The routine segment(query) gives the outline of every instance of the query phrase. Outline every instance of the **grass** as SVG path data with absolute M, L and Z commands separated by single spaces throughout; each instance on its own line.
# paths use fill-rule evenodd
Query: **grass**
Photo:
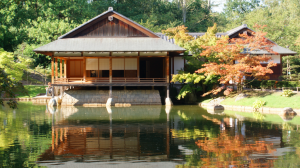
M 266 102 L 267 103 L 263 106 L 265 107 L 278 108 L 290 107 L 293 108 L 300 108 L 300 94 L 294 94 L 290 97 L 284 97 L 280 95 L 283 93 L 279 92 L 269 92 L 251 91 L 246 91 L 248 92 L 244 92 L 250 97 L 235 101 L 236 93 L 229 96 L 223 101 L 220 103 L 223 105 L 228 105 L 247 106 L 252 106 L 252 105 L 257 99 L 262 100 Z
M 46 92 L 45 88 L 48 86 L 42 86 L 28 85 L 23 86 L 25 87 L 25 88 L 28 92 L 29 96 L 25 94 L 22 93 L 20 89 L 17 89 L 15 92 L 17 96 L 15 97 L 20 98 L 31 98 L 36 96 L 37 94 L 42 93 L 46 93 Z
M 279 124 L 277 123 L 282 123 L 286 122 L 294 125 L 299 125 L 300 121 L 300 117 L 298 116 L 297 116 L 291 120 L 289 121 L 284 121 L 279 115 L 271 114 L 262 114 L 264 115 L 264 119 L 261 121 L 275 123 Z M 225 113 L 229 115 L 235 116 L 237 115 L 242 116 L 247 118 L 251 118 L 256 120 L 253 114 L 253 113 L 238 112 L 234 111 L 226 110 Z

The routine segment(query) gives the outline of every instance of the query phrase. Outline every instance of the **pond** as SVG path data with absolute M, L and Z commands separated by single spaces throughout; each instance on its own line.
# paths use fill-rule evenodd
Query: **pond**
M 18 109 L 14 110 L 4 107 L 0 110 L 0 153 L 0 167 L 94 167 L 98 166 L 109 167 L 126 167 L 130 168 L 141 167 L 161 167 L 166 168 L 171 167 L 180 168 L 192 166 L 201 167 L 300 167 L 300 127 L 300 116 L 288 121 L 281 118 L 277 115 L 262 115 L 229 111 L 215 114 L 210 113 L 198 106 L 173 106 L 170 110 L 164 106 L 137 106 L 120 108 L 114 107 L 110 108 L 64 107 L 58 108 L 50 112 L 45 105 L 33 105 L 29 103 L 19 103 Z

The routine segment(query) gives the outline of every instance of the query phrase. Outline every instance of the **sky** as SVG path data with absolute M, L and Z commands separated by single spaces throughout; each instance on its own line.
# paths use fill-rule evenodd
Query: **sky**
M 219 5 L 217 6 L 212 8 L 213 13 L 214 12 L 218 12 L 221 13 L 223 11 L 224 5 L 226 1 L 224 0 L 212 0 L 212 3 L 216 5 Z

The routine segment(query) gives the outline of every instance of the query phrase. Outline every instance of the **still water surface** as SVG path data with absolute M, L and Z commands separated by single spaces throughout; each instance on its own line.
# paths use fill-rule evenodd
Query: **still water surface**
M 130 168 L 141 167 L 161 167 L 165 168 L 172 167 L 179 168 L 190 167 L 300 167 L 300 130 L 298 130 L 300 123 L 300 116 L 288 121 L 284 120 L 277 115 L 258 116 L 251 113 L 243 113 L 228 111 L 221 114 L 212 114 L 197 106 L 174 106 L 170 109 L 165 109 L 165 106 L 136 106 L 125 108 L 104 108 L 62 107 L 53 114 L 48 111 L 45 105 L 33 105 L 29 103 L 19 103 L 19 109 L 15 110 L 4 108 L 0 109 L 0 167 L 69 167 L 73 168 L 80 167 L 126 167 Z

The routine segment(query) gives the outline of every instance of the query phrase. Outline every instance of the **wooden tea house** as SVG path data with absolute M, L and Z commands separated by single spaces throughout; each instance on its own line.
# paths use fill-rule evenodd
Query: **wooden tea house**
M 263 55 L 270 56 L 273 58 L 268 62 L 262 62 L 261 65 L 266 67 L 268 63 L 272 61 L 277 64 L 275 65 L 277 66 L 271 67 L 273 73 L 268 75 L 270 80 L 279 80 L 279 78 L 282 74 L 282 57 L 292 55 L 296 55 L 297 53 L 293 51 L 288 48 L 283 47 L 270 40 L 274 45 L 272 49 L 276 54 L 270 53 L 266 51 L 262 50 L 255 51 L 251 51 L 250 55 Z M 216 33 L 216 37 L 220 38 L 222 36 L 227 36 L 231 39 L 240 38 L 239 34 L 247 34 L 248 36 L 252 36 L 252 35 L 255 31 L 248 27 L 247 24 L 244 24 L 240 26 L 223 33 Z M 175 59 L 175 63 L 173 67 L 175 66 L 175 72 L 173 69 L 172 74 L 177 74 L 176 69 L 180 69 L 181 68 L 176 68 L 176 66 L 182 68 L 183 64 L 179 62 L 183 60 L 182 59 L 177 57 L 173 57 L 172 59 Z M 161 33 L 157 33 L 161 38 L 173 44 L 175 44 L 175 43 L 174 39 L 170 39 L 165 35 Z M 204 32 L 192 32 L 188 33 L 195 38 L 202 36 L 206 33 Z
M 66 87 L 109 87 L 108 98 L 112 98 L 113 94 L 112 87 L 123 87 L 132 86 L 136 87 L 151 86 L 156 86 L 165 87 L 167 91 L 166 97 L 169 97 L 170 74 L 170 68 L 171 58 L 178 56 L 186 50 L 162 39 L 156 34 L 144 27 L 122 15 L 115 11 L 110 6 L 109 10 L 101 14 L 63 35 L 56 40 L 34 50 L 35 52 L 50 56 L 52 59 L 52 85 L 57 89 L 61 89 L 62 93 Z M 85 97 L 77 96 L 77 102 L 66 103 L 69 105 L 81 105 L 87 103 L 100 103 L 92 100 L 90 102 L 82 101 Z M 123 94 L 118 90 L 118 95 L 127 94 L 138 94 L 133 91 L 125 93 L 125 89 Z M 120 103 L 124 103 L 126 100 L 120 100 Z M 139 91 L 140 94 L 147 93 Z M 131 99 L 138 99 L 137 96 Z M 143 104 L 142 101 L 136 104 Z M 103 100 L 98 100 L 104 103 Z M 58 65 L 60 69 L 58 72 Z M 145 104 L 152 103 L 146 102 Z

